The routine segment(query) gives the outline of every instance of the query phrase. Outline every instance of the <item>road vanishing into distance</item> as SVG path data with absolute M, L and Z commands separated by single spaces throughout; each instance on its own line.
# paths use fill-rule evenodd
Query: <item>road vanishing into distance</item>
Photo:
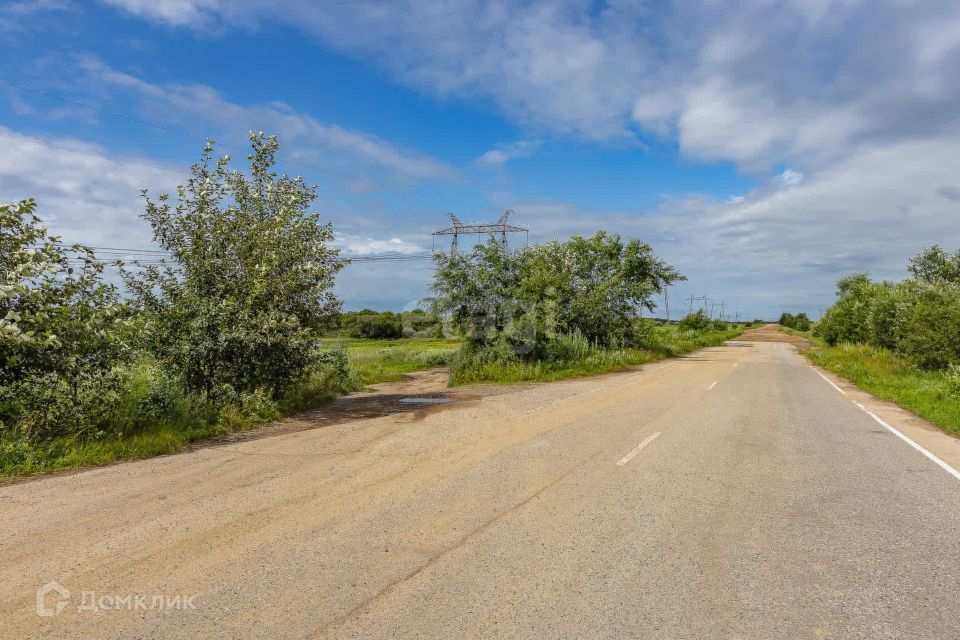
M 958 441 L 925 427 L 917 420 L 810 366 L 793 345 L 769 326 L 720 347 L 618 374 L 476 392 L 450 404 L 193 450 L 183 454 L 0 486 L 0 636 L 7 638 L 241 638 L 960 638 L 960 479 L 950 473 L 960 462 Z M 55 580 L 65 591 L 50 591 L 37 600 L 37 589 Z

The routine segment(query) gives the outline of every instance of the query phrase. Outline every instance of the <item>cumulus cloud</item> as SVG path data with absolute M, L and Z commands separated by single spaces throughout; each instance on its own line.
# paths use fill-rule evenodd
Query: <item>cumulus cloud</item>
M 93 246 L 141 249 L 153 247 L 150 227 L 139 215 L 145 210 L 140 190 L 175 192 L 176 184 L 183 183 L 187 167 L 157 162 L 142 156 L 119 155 L 100 146 L 70 138 L 29 136 L 0 126 L 4 152 L 0 156 L 0 203 L 35 197 L 38 202 L 38 212 L 53 234 L 60 235 L 67 244 L 77 242 Z M 431 269 L 429 261 L 361 264 L 348 266 L 338 277 L 337 290 L 351 308 L 372 307 L 411 308 L 424 296 Z M 381 238 L 349 232 L 350 224 L 335 224 L 335 245 L 341 248 L 346 256 L 371 253 L 417 254 L 426 250 L 410 239 L 395 237 Z M 355 217 L 321 200 L 316 208 L 347 221 Z
M 0 135 L 4 140 L 4 151 L 0 156 L 0 201 L 7 202 L 34 197 L 38 202 L 38 212 L 54 233 L 62 236 L 65 242 L 79 242 L 96 246 L 147 247 L 150 243 L 150 229 L 138 215 L 144 210 L 140 191 L 147 187 L 171 191 L 184 173 L 184 168 L 155 162 L 143 157 L 118 156 L 97 145 L 66 138 L 47 138 L 23 135 L 1 126 Z
M 751 169 L 789 159 L 806 168 L 847 156 L 862 144 L 878 139 L 907 138 L 947 127 L 956 129 L 960 114 L 960 78 L 950 72 L 960 60 L 960 4 L 944 0 L 910 3 L 888 0 L 867 3 L 850 0 L 795 1 L 773 5 L 762 0 L 731 4 L 700 0 L 656 7 L 635 3 L 534 2 L 457 0 L 440 5 L 422 0 L 391 2 L 367 0 L 348 4 L 293 1 L 278 5 L 261 0 L 108 0 L 111 4 L 146 18 L 201 29 L 217 24 L 249 26 L 265 19 L 290 24 L 341 50 L 375 58 L 401 81 L 442 94 L 491 96 L 509 115 L 530 126 L 592 138 L 611 138 L 637 133 L 677 136 L 683 151 L 696 158 L 734 160 Z
M 956 179 L 959 169 L 951 162 L 957 146 L 950 141 L 903 142 L 861 154 L 791 185 L 773 183 L 734 198 L 673 197 L 651 210 L 592 210 L 562 202 L 503 200 L 504 205 L 516 210 L 516 220 L 531 227 L 535 240 L 606 229 L 650 242 L 659 253 L 691 278 L 689 282 L 678 287 L 678 298 L 706 294 L 729 303 L 728 309 L 741 309 L 771 319 L 787 308 L 816 315 L 831 302 L 836 279 L 847 272 L 865 270 L 879 278 L 902 279 L 908 259 L 935 241 L 946 246 L 960 246 L 960 208 L 938 189 L 947 181 Z
M 533 137 L 552 135 L 607 141 L 638 137 L 661 139 L 694 161 L 731 162 L 747 173 L 775 177 L 754 191 L 723 201 L 675 196 L 653 211 L 595 212 L 557 202 L 503 202 L 534 219 L 536 232 L 555 236 L 605 225 L 654 240 L 659 250 L 704 283 L 702 293 L 733 291 L 748 304 L 805 305 L 812 314 L 827 304 L 834 279 L 843 271 L 867 269 L 882 277 L 900 277 L 905 259 L 931 242 L 960 245 L 960 176 L 956 168 L 960 145 L 960 4 L 950 0 L 901 1 L 817 0 L 658 3 L 513 0 L 491 3 L 474 0 L 330 3 L 295 0 L 277 5 L 263 0 L 105 0 L 131 14 L 190 29 L 249 28 L 268 20 L 300 29 L 327 47 L 374 61 L 406 85 L 440 96 L 489 99 Z M 223 99 L 193 87 L 162 87 L 175 103 L 199 101 L 205 109 L 219 109 Z M 268 114 L 295 132 L 315 130 L 277 105 L 260 105 L 242 115 Z M 510 157 L 509 149 L 495 147 L 480 164 L 503 165 Z M 313 137 L 329 145 L 337 132 L 320 129 Z

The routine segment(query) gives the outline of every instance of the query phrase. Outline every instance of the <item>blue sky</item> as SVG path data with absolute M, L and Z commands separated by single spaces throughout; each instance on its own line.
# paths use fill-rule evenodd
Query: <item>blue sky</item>
M 831 301 L 835 278 L 850 270 L 868 270 L 878 277 L 902 278 L 905 260 L 933 241 L 956 248 L 960 238 L 960 7 L 951 2 L 753 1 L 721 6 L 711 2 L 472 2 L 468 0 L 334 3 L 203 0 L 24 0 L 0 5 L 0 199 L 38 198 L 41 213 L 64 239 L 101 246 L 148 247 L 150 231 L 140 219 L 139 189 L 170 190 L 181 180 L 208 135 L 233 157 L 242 158 L 248 129 L 278 133 L 283 168 L 320 185 L 316 209 L 331 220 L 346 254 L 423 251 L 451 209 L 466 220 L 494 219 L 508 207 L 536 241 L 607 229 L 644 240 L 691 278 L 674 295 L 707 294 L 746 316 L 776 317 L 783 308 L 816 314 Z M 346 307 L 405 308 L 426 295 L 431 270 L 426 262 L 350 265 L 337 282 Z

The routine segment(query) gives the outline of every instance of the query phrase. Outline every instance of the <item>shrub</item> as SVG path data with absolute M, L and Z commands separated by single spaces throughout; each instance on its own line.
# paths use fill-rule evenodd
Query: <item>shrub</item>
M 589 238 L 575 236 L 565 242 L 551 242 L 516 252 L 505 251 L 496 241 L 478 245 L 469 253 L 436 256 L 433 306 L 435 314 L 448 318 L 459 333 L 475 344 L 498 349 L 511 345 L 515 353 L 531 360 L 542 358 L 551 341 L 562 335 L 580 334 L 593 344 L 609 347 L 628 344 L 635 339 L 637 310 L 654 308 L 653 297 L 669 284 L 684 277 L 655 256 L 649 246 L 636 240 L 624 241 L 618 236 L 601 231 Z
M 211 396 L 231 389 L 240 394 L 265 390 L 280 398 L 286 388 L 307 374 L 312 364 L 313 347 L 321 332 L 332 324 L 340 305 L 332 290 L 335 275 L 342 266 L 337 251 L 329 247 L 333 229 L 307 210 L 316 196 L 315 187 L 307 186 L 301 178 L 279 177 L 272 171 L 279 145 L 274 137 L 251 133 L 250 176 L 227 170 L 229 157 L 212 162 L 213 145 L 209 142 L 186 185 L 179 187 L 176 207 L 164 193 L 155 201 L 148 198 L 144 216 L 151 225 L 156 242 L 173 256 L 164 265 L 125 271 L 125 280 L 140 310 L 147 316 L 151 348 L 160 362 L 181 373 L 189 389 Z
M 709 330 L 712 326 L 712 322 L 704 311 L 701 309 L 693 313 L 688 315 L 679 321 L 679 326 L 681 330 L 691 332 L 703 332 Z
M 912 306 L 907 309 L 903 319 L 903 336 L 897 346 L 897 351 L 906 357 L 918 366 L 925 369 L 943 369 L 952 364 L 960 364 L 960 287 L 945 284 L 941 286 L 930 285 L 917 287 Z
M 18 432 L 27 442 L 72 434 L 101 432 L 124 383 L 123 366 L 129 361 L 132 326 L 127 309 L 119 303 L 116 288 L 103 282 L 102 268 L 90 249 L 77 245 L 65 249 L 57 237 L 50 236 L 35 212 L 36 202 L 29 200 L 0 206 L 0 364 L 0 429 Z
M 372 312 L 358 315 L 351 319 L 349 326 L 349 336 L 355 338 L 388 339 L 403 337 L 403 327 L 401 315 L 390 312 L 384 312 L 378 313 Z
M 914 278 L 899 283 L 873 282 L 863 273 L 846 276 L 838 281 L 836 302 L 814 326 L 814 333 L 831 345 L 842 343 L 864 343 L 894 351 L 920 368 L 938 370 L 960 362 L 960 251 L 951 255 L 935 245 L 912 259 L 907 267 Z

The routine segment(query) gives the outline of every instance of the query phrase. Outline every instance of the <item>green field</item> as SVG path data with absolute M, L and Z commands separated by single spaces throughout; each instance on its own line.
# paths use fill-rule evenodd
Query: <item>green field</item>
M 321 343 L 330 348 L 342 347 L 347 352 L 353 376 L 360 387 L 376 383 L 402 380 L 407 373 L 447 365 L 460 346 L 460 341 L 410 338 L 392 339 L 371 339 L 327 338 Z

